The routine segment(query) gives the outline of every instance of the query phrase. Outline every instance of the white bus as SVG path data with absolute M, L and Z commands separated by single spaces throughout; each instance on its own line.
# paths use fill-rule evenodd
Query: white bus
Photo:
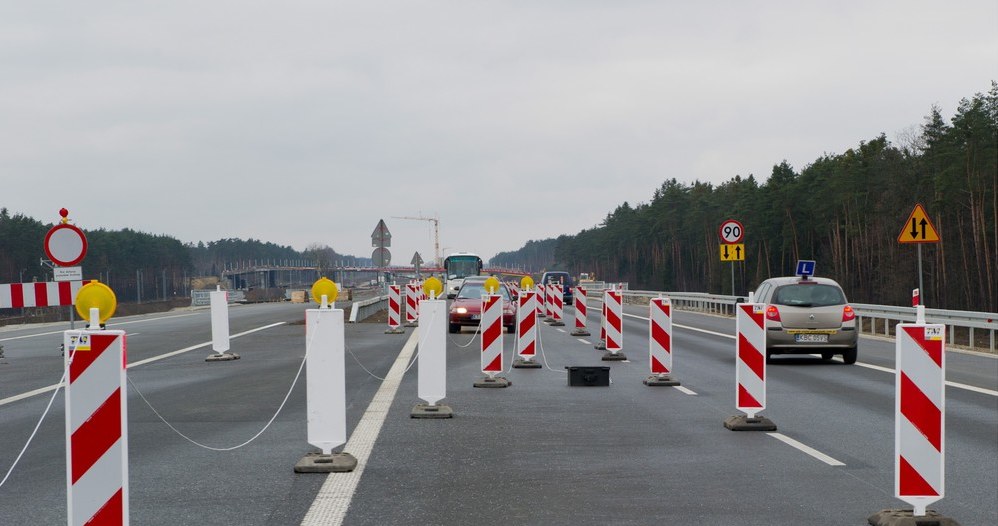
M 483 267 L 483 263 L 481 258 L 475 254 L 466 252 L 458 252 L 449 255 L 445 258 L 443 263 L 446 279 L 446 294 L 448 299 L 454 298 L 463 284 L 466 277 L 480 275 Z

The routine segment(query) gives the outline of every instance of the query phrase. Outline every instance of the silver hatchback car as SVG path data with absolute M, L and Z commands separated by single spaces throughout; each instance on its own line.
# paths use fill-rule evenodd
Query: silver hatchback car
M 801 354 L 820 353 L 823 359 L 829 360 L 836 354 L 841 354 L 845 364 L 854 364 L 857 359 L 857 343 L 856 316 L 839 284 L 832 279 L 811 277 L 781 277 L 764 280 L 757 289 L 754 301 L 765 304 L 766 329 L 766 355 L 768 360 L 773 354 Z

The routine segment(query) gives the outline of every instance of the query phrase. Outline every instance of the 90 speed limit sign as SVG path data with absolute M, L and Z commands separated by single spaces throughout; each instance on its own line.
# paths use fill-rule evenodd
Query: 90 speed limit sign
M 744 238 L 744 226 L 737 220 L 730 219 L 725 221 L 720 225 L 719 232 L 719 236 L 723 243 L 728 244 L 737 244 Z

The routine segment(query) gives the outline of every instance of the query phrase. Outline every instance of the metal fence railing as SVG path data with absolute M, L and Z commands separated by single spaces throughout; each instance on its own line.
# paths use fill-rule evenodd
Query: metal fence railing
M 382 296 L 377 296 L 364 300 L 354 301 L 352 305 L 349 317 L 349 322 L 353 323 L 361 321 L 382 310 L 387 310 L 388 306 L 389 296 L 384 295 Z
M 996 332 L 998 332 L 998 313 L 926 309 L 925 314 L 926 322 L 945 324 L 948 330 L 947 343 L 969 347 L 972 350 L 985 350 L 996 354 Z M 625 302 L 647 303 L 648 298 L 661 296 L 668 297 L 677 309 L 720 315 L 733 316 L 735 305 L 740 302 L 748 301 L 748 297 L 700 293 L 643 291 L 624 291 Z M 892 337 L 897 322 L 914 322 L 916 318 L 915 307 L 906 307 L 851 303 L 857 314 L 857 326 L 862 333 Z

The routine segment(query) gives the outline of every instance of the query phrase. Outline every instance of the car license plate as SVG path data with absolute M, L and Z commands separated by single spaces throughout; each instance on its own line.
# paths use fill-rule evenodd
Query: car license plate
M 795 341 L 798 343 L 828 343 L 828 334 L 795 334 Z
M 471 315 L 471 317 L 469 317 L 473 320 L 480 320 L 480 315 Z

